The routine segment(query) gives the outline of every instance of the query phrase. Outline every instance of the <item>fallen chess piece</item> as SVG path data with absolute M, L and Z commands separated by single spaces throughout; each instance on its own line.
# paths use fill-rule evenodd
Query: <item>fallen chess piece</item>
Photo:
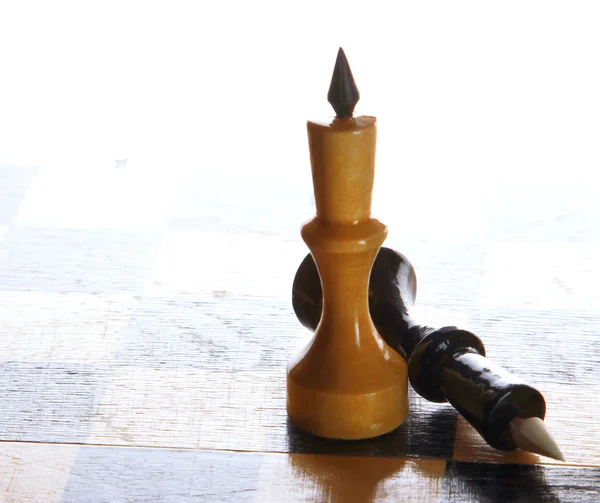
M 369 292 L 369 307 L 372 319 L 379 333 L 388 344 L 408 361 L 409 382 L 419 395 L 432 402 L 449 402 L 480 434 L 489 445 L 499 450 L 513 450 L 518 448 L 563 461 L 564 457 L 543 422 L 546 410 L 545 400 L 540 392 L 486 358 L 484 344 L 473 333 L 451 326 L 435 329 L 417 324 L 406 310 L 415 303 L 417 283 L 415 271 L 408 259 L 396 251 L 382 247 L 374 263 L 370 277 Z M 292 294 L 293 308 L 300 322 L 312 331 L 319 326 L 322 308 L 322 293 L 319 273 L 310 253 L 303 261 L 295 276 Z

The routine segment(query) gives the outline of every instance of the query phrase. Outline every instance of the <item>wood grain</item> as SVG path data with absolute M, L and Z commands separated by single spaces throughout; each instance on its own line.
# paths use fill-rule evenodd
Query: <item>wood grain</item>
M 99 399 L 103 394 L 109 373 L 107 367 L 88 364 L 8 361 L 0 363 L 0 401 L 3 405 L 0 409 L 1 440 L 13 440 L 37 442 L 69 442 L 78 443 L 85 442 L 92 430 L 94 413 Z
M 2 501 L 9 503 L 43 501 L 47 503 L 69 502 L 88 503 L 111 501 L 160 501 L 171 502 L 204 501 L 208 502 L 319 501 L 362 503 L 373 501 L 396 501 L 400 495 L 403 501 L 419 502 L 438 499 L 443 482 L 445 462 L 437 460 L 421 460 L 401 458 L 374 458 L 293 454 L 268 454 L 156 449 L 147 449 L 39 444 L 1 443 L 0 457 L 3 461 L 0 471 L 1 479 L 7 483 L 2 489 Z
M 0 500 L 4 503 L 59 503 L 62 499 L 63 493 L 79 451 L 79 446 L 49 444 L 0 442 Z
M 509 501 L 530 502 L 569 502 L 596 501 L 598 497 L 598 485 L 600 481 L 600 469 L 576 468 L 565 466 L 558 467 L 541 465 L 527 466 L 516 464 L 491 464 L 448 462 L 442 495 L 446 501 L 497 503 Z
M 97 503 L 109 501 L 158 501 L 171 502 L 204 501 L 210 502 L 319 501 L 354 503 L 405 501 L 410 502 L 441 501 L 498 503 L 508 501 L 529 501 L 567 502 L 594 501 L 600 477 L 600 469 L 576 468 L 565 466 L 451 462 L 427 459 L 341 456 L 302 454 L 278 454 L 64 445 L 58 444 L 30 444 L 3 442 L 0 446 L 0 460 L 1 500 L 8 503 L 57 502 Z
M 10 226 L 0 246 L 0 290 L 106 293 L 140 292 L 149 278 L 160 236 L 150 231 L 131 232 L 119 230 L 94 230 L 84 231 L 72 229 L 34 228 Z
M 3 350 L 0 356 L 0 361 L 41 362 L 106 364 L 113 362 L 120 347 L 120 338 L 124 336 L 136 301 L 132 295 L 120 294 L 110 295 L 79 293 L 0 291 L 0 326 L 3 332 Z

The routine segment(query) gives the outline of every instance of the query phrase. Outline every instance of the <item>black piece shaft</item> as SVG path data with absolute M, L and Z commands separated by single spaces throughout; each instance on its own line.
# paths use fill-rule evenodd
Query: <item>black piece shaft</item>
M 490 446 L 503 450 L 512 450 L 517 447 L 511 435 L 510 422 L 513 418 L 545 417 L 545 401 L 541 393 L 485 357 L 485 349 L 480 339 L 473 333 L 451 326 L 435 329 L 417 324 L 409 315 L 407 306 L 413 306 L 416 296 L 416 277 L 413 267 L 406 257 L 391 249 L 382 247 L 376 259 L 370 276 L 369 293 L 369 306 L 372 319 L 380 334 L 387 344 L 407 359 L 410 383 L 415 391 L 427 400 L 435 402 L 449 402 L 477 430 Z M 319 274 L 310 253 L 303 261 L 295 276 L 292 294 L 293 308 L 300 322 L 314 332 L 320 320 L 322 308 L 322 292 Z

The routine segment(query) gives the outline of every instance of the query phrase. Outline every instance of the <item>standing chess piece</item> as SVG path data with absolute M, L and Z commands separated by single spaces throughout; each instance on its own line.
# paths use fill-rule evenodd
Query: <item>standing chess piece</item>
M 318 436 L 339 439 L 361 439 L 379 436 L 397 428 L 408 415 L 408 382 L 406 361 L 384 342 L 371 320 L 368 303 L 368 283 L 373 262 L 387 234 L 386 226 L 371 217 L 371 200 L 373 184 L 376 141 L 376 118 L 367 116 L 351 117 L 359 96 L 344 53 L 340 48 L 328 97 L 337 115 L 331 122 L 308 122 L 307 126 L 316 206 L 316 217 L 302 228 L 302 237 L 308 246 L 317 265 L 324 294 L 321 321 L 310 343 L 287 367 L 287 411 L 292 421 L 301 428 Z

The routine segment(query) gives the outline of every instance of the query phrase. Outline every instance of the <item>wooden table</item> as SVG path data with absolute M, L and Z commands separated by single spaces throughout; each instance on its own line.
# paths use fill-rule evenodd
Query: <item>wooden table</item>
M 598 191 L 600 55 L 599 9 L 596 2 L 253 2 L 5 2 L 0 7 L 0 502 L 106 502 L 471 501 L 600 501 L 600 199 Z M 325 99 L 338 45 L 347 54 L 362 96 L 356 111 L 379 117 L 379 135 L 373 214 L 390 228 L 386 245 L 404 253 L 415 265 L 420 284 L 415 315 L 432 325 L 456 325 L 474 331 L 485 343 L 489 357 L 539 388 L 548 400 L 547 422 L 568 460 L 564 464 L 526 454 L 494 452 L 448 405 L 435 405 L 412 395 L 410 417 L 397 431 L 375 440 L 348 443 L 317 440 L 289 425 L 285 409 L 285 364 L 311 335 L 298 324 L 291 307 L 291 286 L 296 268 L 307 252 L 298 230 L 314 214 L 305 122 L 332 113 Z
M 548 402 L 547 423 L 564 451 L 566 464 L 519 452 L 503 453 L 490 449 L 450 406 L 428 403 L 413 394 L 409 419 L 398 429 L 382 438 L 358 442 L 324 441 L 297 430 L 285 417 L 285 367 L 291 356 L 311 335 L 297 323 L 290 302 L 291 283 L 298 264 L 307 252 L 297 230 L 313 213 L 308 159 L 301 157 L 292 171 L 254 172 L 198 169 L 150 170 L 123 163 L 85 170 L 9 165 L 0 166 L 0 502 L 293 501 L 600 501 L 600 371 L 598 291 L 600 276 L 600 200 L 591 188 L 528 187 L 524 192 L 503 184 L 473 197 L 433 188 L 425 205 L 420 191 L 399 190 L 392 169 L 377 172 L 374 213 L 391 228 L 386 245 L 403 251 L 414 262 L 419 278 L 418 309 L 434 324 L 455 324 L 475 331 L 486 343 L 488 356 L 540 388 Z

